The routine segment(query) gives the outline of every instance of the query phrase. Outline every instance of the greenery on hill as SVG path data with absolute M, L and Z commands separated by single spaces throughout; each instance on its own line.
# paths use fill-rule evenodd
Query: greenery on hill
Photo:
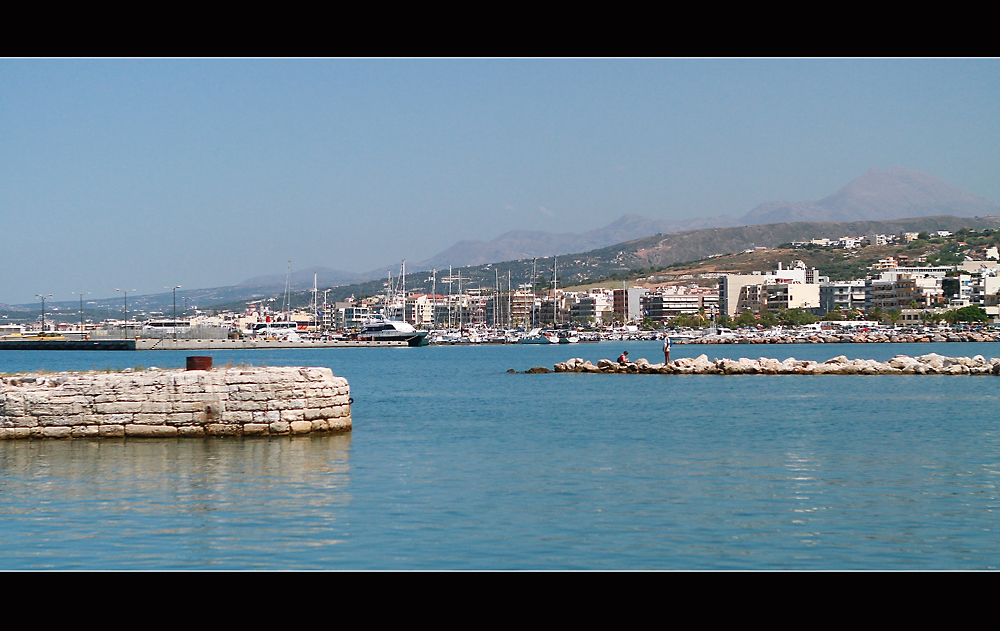
M 923 256 L 928 264 L 956 264 L 967 254 L 981 254 L 984 249 L 1000 245 L 1000 218 L 923 217 L 915 219 L 876 222 L 779 224 L 693 231 L 648 237 L 584 253 L 495 263 L 453 269 L 455 293 L 459 288 L 459 274 L 463 291 L 479 289 L 491 294 L 499 275 L 502 291 L 506 291 L 508 270 L 515 289 L 522 284 L 534 285 L 537 291 L 551 290 L 554 262 L 558 265 L 558 287 L 569 289 L 640 279 L 649 282 L 691 282 L 696 279 L 679 277 L 727 272 L 736 273 L 773 269 L 780 263 L 787 264 L 799 259 L 834 280 L 862 279 L 870 272 L 868 268 L 879 260 L 892 256 L 914 264 Z M 790 242 L 815 238 L 870 234 L 897 234 L 904 232 L 924 232 L 925 237 L 906 245 L 870 246 L 849 250 L 811 246 L 791 248 Z M 341 301 L 352 295 L 358 298 L 384 293 L 388 278 L 331 288 L 327 296 L 330 302 Z M 431 293 L 430 272 L 418 272 L 407 275 L 407 290 Z M 311 302 L 311 292 L 303 291 L 292 294 L 292 308 L 304 307 Z M 210 305 L 215 309 L 244 310 L 247 299 Z M 436 290 L 439 295 L 448 295 L 447 272 L 438 271 Z M 952 230 L 956 236 L 944 239 L 929 237 L 936 230 Z M 684 259 L 673 259 L 690 252 L 701 252 Z

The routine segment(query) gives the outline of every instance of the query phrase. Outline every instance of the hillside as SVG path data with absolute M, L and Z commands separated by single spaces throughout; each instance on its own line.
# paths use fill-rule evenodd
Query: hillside
M 956 232 L 964 228 L 980 229 L 1000 227 L 1000 217 L 972 218 L 929 217 L 879 222 L 820 223 L 799 223 L 700 230 L 643 238 L 588 252 L 555 257 L 540 257 L 535 260 L 535 281 L 539 288 L 550 288 L 554 264 L 558 262 L 559 287 L 588 286 L 603 280 L 620 280 L 661 275 L 676 275 L 725 271 L 734 272 L 773 268 L 778 261 L 800 259 L 835 280 L 864 276 L 871 262 L 903 252 L 895 247 L 870 247 L 852 251 L 805 248 L 790 250 L 764 250 L 745 255 L 739 253 L 758 246 L 772 248 L 787 243 L 815 238 L 945 230 Z M 456 279 L 461 274 L 463 288 L 476 287 L 493 288 L 498 275 L 504 287 L 509 269 L 514 286 L 532 282 L 532 258 L 453 269 Z M 385 278 L 374 281 L 332 288 L 328 295 L 329 301 L 338 301 L 352 295 L 359 298 L 384 292 Z M 407 276 L 407 289 L 431 292 L 430 274 L 421 272 Z M 945 241 L 938 243 L 920 243 L 904 252 L 912 258 L 921 255 L 936 256 Z M 296 306 L 309 304 L 309 292 L 298 292 L 292 298 Z M 444 275 L 439 273 L 437 287 L 438 294 L 448 294 L 448 285 L 443 282 Z M 215 306 L 219 308 L 242 308 L 243 302 Z
M 986 247 L 1000 247 L 1000 231 L 988 231 L 980 233 L 959 233 L 952 237 L 916 241 L 902 245 L 868 246 L 849 250 L 837 248 L 813 246 L 797 247 L 784 246 L 674 264 L 643 275 L 634 275 L 639 284 L 644 285 L 698 281 L 702 284 L 714 285 L 715 281 L 710 278 L 714 274 L 726 273 L 741 274 L 775 269 L 779 263 L 790 265 L 793 261 L 800 260 L 809 267 L 819 269 L 820 273 L 834 281 L 861 279 L 871 273 L 870 267 L 882 259 L 892 257 L 914 265 L 952 265 L 962 262 L 967 254 L 980 257 Z M 580 288 L 600 285 L 615 286 L 617 282 L 582 284 Z
M 663 235 L 633 241 L 589 253 L 604 258 L 618 257 L 625 266 L 633 268 L 663 267 L 684 261 L 704 259 L 715 255 L 736 253 L 755 247 L 774 247 L 781 244 L 818 238 L 839 238 L 845 236 L 856 236 L 944 230 L 955 232 L 963 228 L 983 229 L 1000 227 L 1000 217 L 964 218 L 945 216 L 936 216 L 886 221 L 869 221 L 838 223 L 816 222 L 800 222 L 703 230 Z
M 911 257 L 927 254 L 930 261 L 939 260 L 945 242 L 925 244 L 926 250 L 867 247 L 860 251 L 831 250 L 802 248 L 791 251 L 764 250 L 745 255 L 738 253 L 757 247 L 773 248 L 790 242 L 821 238 L 945 230 L 956 232 L 964 228 L 980 229 L 1000 227 L 1000 217 L 965 218 L 940 216 L 878 222 L 872 221 L 840 223 L 805 222 L 697 230 L 642 238 L 586 252 L 555 257 L 540 257 L 535 260 L 534 282 L 540 288 L 550 288 L 554 263 L 558 260 L 559 287 L 588 285 L 603 280 L 617 280 L 654 276 L 723 271 L 731 272 L 773 268 L 776 263 L 800 259 L 835 280 L 863 276 L 868 265 L 880 258 L 905 254 Z M 243 311 L 248 301 L 272 298 L 279 309 L 284 286 L 263 285 L 254 287 L 228 287 L 178 291 L 178 309 L 180 313 L 184 303 L 206 309 Z M 476 287 L 493 288 L 499 275 L 503 287 L 509 271 L 514 286 L 532 282 L 533 259 L 523 258 L 504 262 L 455 268 L 455 292 L 458 288 L 457 278 L 461 274 L 463 290 Z M 329 302 L 340 301 L 352 295 L 359 298 L 384 292 L 386 278 L 334 287 L 327 294 Z M 159 312 L 168 316 L 172 311 L 172 293 L 129 297 L 130 312 Z M 88 318 L 121 317 L 123 306 L 121 298 L 87 301 L 85 308 Z M 11 306 L 0 312 L 11 322 L 37 317 L 39 304 Z M 50 318 L 77 319 L 77 303 L 73 301 L 48 302 Z M 431 292 L 431 276 L 427 271 L 408 274 L 406 287 L 411 291 Z M 307 291 L 297 291 L 292 294 L 292 307 L 302 307 L 309 303 L 312 294 Z M 442 272 L 437 274 L 437 293 L 444 295 L 449 291 Z
M 963 217 L 983 217 L 1000 215 L 1000 205 L 967 192 L 942 179 L 917 170 L 894 166 L 884 170 L 874 168 L 851 181 L 830 195 L 818 201 L 793 202 L 775 201 L 764 202 L 741 217 L 717 216 L 681 220 L 650 219 L 632 214 L 626 215 L 604 227 L 579 234 L 521 230 L 512 230 L 490 241 L 470 240 L 460 242 L 426 260 L 412 265 L 412 269 L 443 269 L 450 265 L 474 266 L 493 262 L 589 251 L 656 234 L 665 234 L 726 227 L 772 225 L 793 222 L 869 222 L 880 224 L 900 219 L 942 216 Z M 731 251 L 725 241 L 718 244 L 718 252 Z

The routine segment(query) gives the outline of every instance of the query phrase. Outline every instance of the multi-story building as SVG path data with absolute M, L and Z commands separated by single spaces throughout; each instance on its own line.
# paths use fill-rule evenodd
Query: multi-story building
M 406 298 L 406 304 L 404 320 L 416 327 L 431 328 L 435 327 L 435 313 L 440 316 L 441 312 L 440 305 L 447 307 L 446 296 L 442 295 L 426 294 L 414 294 Z
M 1000 277 L 993 275 L 985 275 L 973 276 L 970 295 L 970 300 L 973 305 L 986 306 L 988 296 L 1000 294 Z
M 340 328 L 347 329 L 359 328 L 368 317 L 373 313 L 370 307 L 366 305 L 360 305 L 348 304 L 341 308 L 338 308 Z
M 614 313 L 622 317 L 624 322 L 638 322 L 644 318 L 641 302 L 642 297 L 649 293 L 649 289 L 638 287 L 633 288 L 615 289 L 613 296 L 613 307 Z
M 823 313 L 840 310 L 847 311 L 865 308 L 866 294 L 865 290 L 866 280 L 826 282 L 820 284 L 820 308 Z
M 575 322 L 593 324 L 600 324 L 612 318 L 612 309 L 613 297 L 607 293 L 601 292 L 596 293 L 592 292 L 575 296 L 569 307 L 571 320 Z
M 919 309 L 933 307 L 944 299 L 943 285 L 944 275 L 902 273 L 895 270 L 881 274 L 878 278 L 866 280 L 866 308 L 897 309 L 908 308 L 914 305 Z
M 816 285 L 815 299 L 811 288 L 800 292 L 791 291 L 792 301 L 778 301 L 787 304 L 810 304 L 810 309 L 819 308 L 819 298 L 818 285 L 829 279 L 820 275 L 816 268 L 809 268 L 801 261 L 795 261 L 792 268 L 786 269 L 779 263 L 778 269 L 763 273 L 759 272 L 739 275 L 733 274 L 721 276 L 719 288 L 719 307 L 721 312 L 733 318 L 746 309 L 757 312 L 766 310 L 766 288 L 757 286 L 788 284 Z M 802 302 L 795 298 L 796 294 L 802 296 Z M 782 296 L 789 295 L 787 290 L 782 290 Z

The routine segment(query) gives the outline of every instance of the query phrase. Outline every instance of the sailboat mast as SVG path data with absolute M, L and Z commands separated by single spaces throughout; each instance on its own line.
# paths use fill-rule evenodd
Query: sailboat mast
M 553 280 L 553 320 L 554 324 L 558 324 L 557 313 L 556 299 L 557 279 L 557 257 L 554 257 Z
M 533 262 L 531 282 L 532 293 L 531 312 L 531 323 L 529 328 L 533 328 L 535 323 L 534 318 L 534 312 L 536 296 L 535 289 L 535 285 L 537 277 L 536 266 L 536 258 L 533 258 Z
M 508 270 L 508 329 L 512 329 L 512 298 L 511 275 L 511 270 Z
M 385 307 L 383 310 L 384 315 L 388 316 L 389 312 L 389 305 L 391 304 L 392 286 L 391 268 L 388 272 L 388 280 L 386 292 L 386 302 Z
M 286 321 L 290 320 L 288 313 L 289 308 L 290 310 L 290 294 L 289 290 L 290 276 L 290 262 L 289 260 L 287 266 L 286 281 L 285 290 L 283 298 L 283 311 Z

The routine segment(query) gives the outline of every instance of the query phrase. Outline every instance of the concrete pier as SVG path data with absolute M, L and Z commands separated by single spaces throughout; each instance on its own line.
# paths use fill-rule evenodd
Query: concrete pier
M 0 351 L 5 350 L 86 350 L 90 351 L 113 350 L 136 350 L 136 340 L 82 340 L 48 339 L 0 340 Z
M 93 351 L 106 350 L 169 350 L 192 351 L 264 349 L 290 349 L 372 347 L 408 347 L 408 343 L 404 341 L 362 341 L 350 340 L 316 341 L 307 340 L 295 341 L 256 339 L 187 339 L 136 338 L 125 340 L 34 340 L 0 341 L 0 350 L 89 350 Z
M 161 339 L 139 338 L 135 342 L 135 350 L 182 350 L 187 351 L 241 349 L 279 349 L 293 348 L 297 349 L 320 348 L 373 347 L 405 347 L 409 345 L 404 341 L 356 341 L 346 340 L 324 341 L 315 341 L 307 340 L 295 341 L 256 339 L 179 339 L 175 340 L 168 338 Z
M 221 368 L 213 370 L 149 370 L 137 372 L 27 373 L 0 376 L 0 439 L 42 438 L 198 437 L 205 436 L 263 436 L 348 431 L 352 428 L 349 385 L 345 379 L 334 376 L 329 368 L 268 367 L 264 368 Z

